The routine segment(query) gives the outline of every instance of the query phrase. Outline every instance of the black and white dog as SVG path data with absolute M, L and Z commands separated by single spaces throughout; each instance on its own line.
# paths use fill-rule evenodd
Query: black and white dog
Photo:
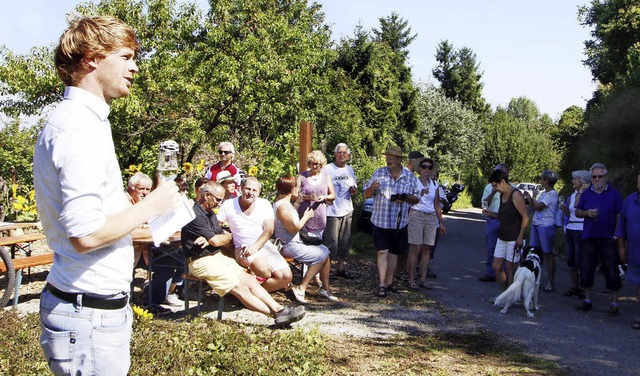
M 501 294 L 495 300 L 494 305 L 504 307 L 499 313 L 506 314 L 510 305 L 516 303 L 522 296 L 525 309 L 528 317 L 535 317 L 531 309 L 539 310 L 538 303 L 538 297 L 541 275 L 541 267 L 543 256 L 541 248 L 537 247 L 529 247 L 523 251 L 521 258 L 522 261 L 515 274 L 513 283 Z

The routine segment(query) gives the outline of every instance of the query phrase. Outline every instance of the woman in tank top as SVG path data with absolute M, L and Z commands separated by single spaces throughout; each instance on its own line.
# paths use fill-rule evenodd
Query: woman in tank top
M 308 266 L 307 270 L 298 286 L 293 287 L 294 298 L 303 304 L 307 303 L 306 292 L 308 286 L 314 276 L 319 275 L 321 286 L 316 294 L 330 301 L 339 301 L 331 292 L 329 279 L 330 269 L 329 249 L 323 245 L 314 245 L 304 244 L 298 233 L 308 221 L 314 217 L 315 213 L 313 209 L 307 208 L 299 220 L 295 207 L 291 204 L 292 195 L 295 185 L 295 178 L 291 175 L 284 175 L 277 180 L 276 185 L 278 196 L 274 205 L 275 220 L 274 225 L 274 236 L 284 243 L 281 253 L 284 257 L 289 257 Z
M 524 234 L 529 221 L 529 215 L 526 208 L 525 200 L 523 194 L 509 183 L 507 173 L 501 170 L 494 170 L 489 179 L 489 183 L 493 186 L 495 190 L 501 194 L 501 200 L 498 213 L 499 226 L 498 231 L 498 238 L 494 254 L 494 260 L 492 266 L 496 274 L 496 278 L 502 289 L 506 289 L 513 281 L 514 263 L 519 262 L 519 255 L 514 251 L 523 245 Z

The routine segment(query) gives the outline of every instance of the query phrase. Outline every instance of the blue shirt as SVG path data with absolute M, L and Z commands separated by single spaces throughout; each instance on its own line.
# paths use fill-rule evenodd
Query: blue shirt
M 374 225 L 380 228 L 389 229 L 404 228 L 408 223 L 408 210 L 410 205 L 406 201 L 400 204 L 390 200 L 391 195 L 405 193 L 408 195 L 417 195 L 419 191 L 418 185 L 419 181 L 409 169 L 403 167 L 402 174 L 395 180 L 391 175 L 388 167 L 383 167 L 376 170 L 370 180 L 364 186 L 365 190 L 371 186 L 375 181 L 380 181 L 380 187 L 373 193 L 374 203 L 371 221 Z
M 598 193 L 591 187 L 583 192 L 579 200 L 578 209 L 585 210 L 594 209 L 598 209 L 600 214 L 595 218 L 585 217 L 584 222 L 582 239 L 596 238 L 605 239 L 612 239 L 616 230 L 617 216 L 621 212 L 622 202 L 622 197 L 619 191 L 612 187 L 608 182 L 603 192 Z
M 640 197 L 638 191 L 629 195 L 623 203 L 619 218 L 617 229 L 615 235 L 619 238 L 627 239 L 628 263 L 630 265 L 640 266 Z

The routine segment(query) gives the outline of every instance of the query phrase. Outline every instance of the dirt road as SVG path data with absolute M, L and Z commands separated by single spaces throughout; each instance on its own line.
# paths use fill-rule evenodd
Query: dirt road
M 443 305 L 454 309 L 461 319 L 469 319 L 528 347 L 531 352 L 570 367 L 578 375 L 638 375 L 640 371 L 640 331 L 631 329 L 630 324 L 634 316 L 640 316 L 640 305 L 634 297 L 635 287 L 626 284 L 621 291 L 620 316 L 610 318 L 605 312 L 608 307 L 608 295 L 604 286 L 604 277 L 600 274 L 596 275 L 595 295 L 593 301 L 594 311 L 587 313 L 576 311 L 579 300 L 564 296 L 560 293 L 569 288 L 570 282 L 565 259 L 557 261 L 556 291 L 551 293 L 540 291 L 540 309 L 532 319 L 526 317 L 523 306 L 512 306 L 507 315 L 500 314 L 499 309 L 488 302 L 489 298 L 498 294 L 499 290 L 496 283 L 478 281 L 478 276 L 484 274 L 483 262 L 485 257 L 484 227 L 485 223 L 479 209 L 469 209 L 462 211 L 451 212 L 446 221 L 447 235 L 441 238 L 433 266 L 438 275 L 434 290 L 428 294 L 440 301 Z M 542 277 L 543 287 L 547 280 L 545 272 Z

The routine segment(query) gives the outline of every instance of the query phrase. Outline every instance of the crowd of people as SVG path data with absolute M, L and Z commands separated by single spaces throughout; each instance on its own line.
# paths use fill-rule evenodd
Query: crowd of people
M 497 281 L 502 292 L 510 285 L 519 259 L 519 249 L 523 246 L 530 216 L 529 212 L 533 213 L 528 246 L 539 247 L 543 253 L 547 279 L 544 292 L 554 292 L 556 269 L 554 239 L 558 226 L 563 228 L 565 239 L 565 254 L 570 277 L 570 288 L 563 295 L 580 299 L 581 303 L 576 308 L 581 311 L 589 311 L 593 309 L 592 289 L 597 268 L 604 274 L 606 288 L 611 292 L 607 314 L 614 316 L 619 314 L 618 293 L 622 286 L 621 264 L 627 262 L 626 281 L 636 286 L 640 298 L 640 247 L 637 223 L 638 219 L 638 192 L 631 194 L 623 201 L 621 193 L 608 182 L 609 171 L 603 163 L 595 163 L 587 170 L 572 171 L 572 194 L 566 199 L 562 198 L 554 188 L 558 178 L 556 171 L 546 170 L 539 175 L 542 192 L 522 193 L 509 182 L 507 165 L 501 164 L 496 166 L 483 193 L 483 213 L 486 217 L 487 271 L 478 279 L 483 282 Z M 640 329 L 640 318 L 632 323 L 633 329 Z M 637 186 L 640 192 L 640 175 Z
M 348 144 L 336 144 L 333 163 L 328 165 L 323 152 L 311 151 L 308 161 L 311 168 L 295 177 L 286 174 L 277 180 L 278 197 L 274 205 L 259 196 L 263 185 L 254 177 L 245 178 L 233 162 L 235 148 L 229 141 L 218 144 L 219 161 L 195 182 L 194 219 L 181 229 L 179 244 L 163 244 L 157 249 L 142 247 L 134 249 L 132 239 L 149 239 L 148 220 L 169 213 L 184 202 L 185 181 L 160 181 L 152 191 L 151 178 L 135 174 L 129 181 L 125 196 L 108 117 L 112 100 L 127 96 L 138 69 L 134 58 L 141 47 L 131 27 L 115 17 L 103 16 L 73 19 L 55 49 L 55 69 L 65 85 L 64 97 L 48 117 L 35 146 L 33 164 L 34 187 L 43 230 L 55 257 L 40 299 L 41 347 L 53 374 L 128 374 L 133 316 L 130 301 L 134 265 L 141 259 L 148 262 L 164 247 L 179 247 L 185 260 L 152 272 L 146 305 L 159 315 L 164 312 L 160 302 L 177 303 L 170 295 L 185 270 L 204 279 L 220 297 L 232 293 L 249 309 L 273 316 L 277 326 L 299 321 L 307 314 L 303 305 L 284 306 L 274 300 L 269 292 L 291 289 L 299 303 L 308 301 L 307 286 L 314 281 L 319 285 L 317 296 L 330 301 L 339 300 L 330 287 L 331 260 L 336 260 L 335 276 L 353 279 L 346 262 L 351 239 L 352 197 L 359 190 L 353 169 L 346 164 L 350 155 Z M 503 288 L 509 284 L 516 260 L 515 247 L 522 245 L 529 218 L 526 204 L 534 211 L 531 242 L 544 250 L 548 279 L 545 291 L 555 290 L 555 266 L 550 232 L 558 206 L 567 216 L 567 243 L 571 244 L 572 287 L 566 294 L 583 298 L 580 310 L 590 310 L 595 269 L 599 264 L 611 293 L 610 314 L 618 314 L 617 293 L 621 286 L 618 260 L 628 261 L 627 281 L 640 286 L 640 231 L 636 231 L 640 210 L 637 192 L 623 201 L 620 193 L 607 182 L 608 172 L 603 164 L 594 164 L 587 174 L 574 172 L 574 195 L 560 203 L 553 188 L 558 176 L 550 170 L 540 175 L 545 193 L 525 197 L 510 185 L 506 166 L 500 165 L 491 175 L 483 200 L 487 202 L 483 212 L 487 217 L 487 270 L 481 281 L 497 280 Z M 440 235 L 446 234 L 441 209 L 442 193 L 434 161 L 416 152 L 409 153 L 409 167 L 401 165 L 405 155 L 399 146 L 390 146 L 384 153 L 386 165 L 376 170 L 363 187 L 365 197 L 373 197 L 372 230 L 378 277 L 377 295 L 383 297 L 399 288 L 393 284 L 397 268 L 408 275 L 408 288 L 430 288 L 427 278 L 436 276 L 428 270 Z M 285 255 L 306 264 L 306 271 L 299 286 L 292 286 L 292 274 Z M 634 321 L 633 327 L 640 330 L 640 321 Z

